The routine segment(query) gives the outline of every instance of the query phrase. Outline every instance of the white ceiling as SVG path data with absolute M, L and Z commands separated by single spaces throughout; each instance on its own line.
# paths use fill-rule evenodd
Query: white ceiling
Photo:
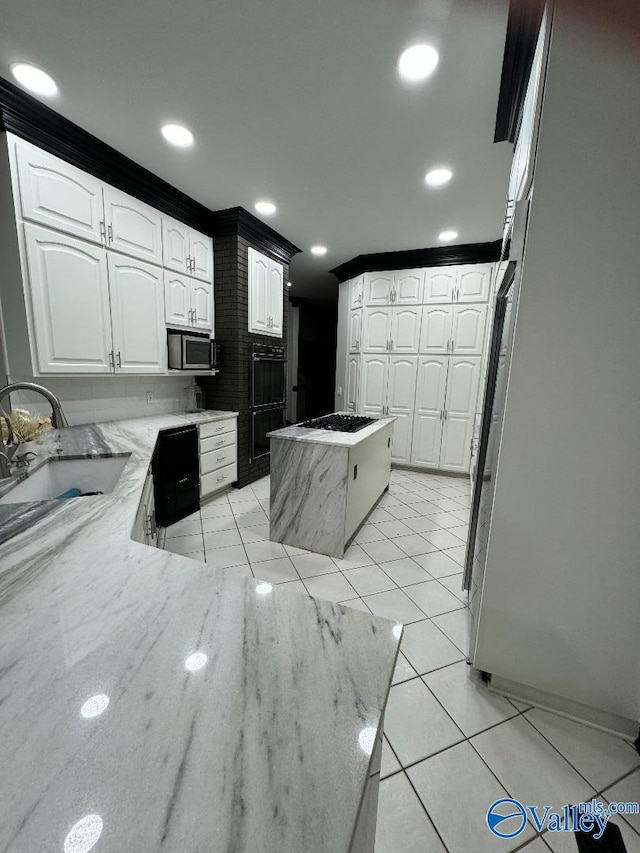
M 291 265 L 292 293 L 327 299 L 335 294 L 335 279 L 326 271 L 358 254 L 438 245 L 437 234 L 447 226 L 459 231 L 459 243 L 498 239 L 501 231 L 511 154 L 508 143 L 492 144 L 507 16 L 507 0 L 186 0 L 112 0 L 104 3 L 69 0 L 24 0 L 3 4 L 0 37 L 0 75 L 10 79 L 9 63 L 28 60 L 48 71 L 60 86 L 60 95 L 46 103 L 213 210 L 240 205 L 252 211 L 255 200 L 266 196 L 278 205 L 277 214 L 264 220 L 304 250 Z M 403 47 L 424 40 L 440 49 L 440 63 L 431 79 L 411 87 L 397 78 L 396 60 Z M 196 147 L 183 151 L 168 147 L 158 130 L 167 119 L 185 123 L 195 132 Z M 428 167 L 449 164 L 455 176 L 447 188 L 427 190 L 422 179 Z M 324 259 L 311 256 L 308 248 L 319 241 L 330 248 Z

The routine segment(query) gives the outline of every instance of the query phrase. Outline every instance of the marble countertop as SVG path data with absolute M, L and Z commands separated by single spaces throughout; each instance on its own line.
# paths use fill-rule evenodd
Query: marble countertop
M 377 432 L 386 425 L 394 422 L 396 417 L 378 417 L 375 422 L 357 431 L 352 433 L 310 428 L 296 425 L 286 427 L 267 433 L 267 437 L 292 441 L 308 442 L 345 447 L 353 447 Z
M 228 853 L 347 853 L 367 777 L 371 748 L 382 717 L 401 634 L 400 626 L 344 607 L 250 580 L 132 541 L 130 534 L 159 429 L 230 416 L 226 412 L 159 416 L 50 432 L 41 450 L 70 458 L 131 454 L 113 492 L 102 496 L 0 506 L 0 685 L 0 849 L 15 853 L 95 849 L 95 853 L 212 851 Z

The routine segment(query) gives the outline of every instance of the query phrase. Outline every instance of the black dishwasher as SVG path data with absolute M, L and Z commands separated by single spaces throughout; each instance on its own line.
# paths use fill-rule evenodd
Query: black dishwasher
M 152 462 L 155 505 L 157 523 L 162 526 L 167 526 L 184 518 L 199 509 L 199 461 L 197 429 L 196 425 L 169 429 L 160 431 Z

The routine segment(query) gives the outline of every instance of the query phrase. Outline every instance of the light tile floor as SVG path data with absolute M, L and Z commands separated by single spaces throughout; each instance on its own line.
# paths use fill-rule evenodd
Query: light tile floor
M 611 800 L 640 800 L 640 756 L 630 744 L 552 714 L 492 694 L 466 662 L 469 626 L 466 596 L 461 587 L 470 502 L 470 483 L 463 479 L 393 469 L 389 489 L 360 530 L 340 561 L 269 541 L 269 478 L 227 493 L 205 504 L 200 511 L 166 530 L 165 548 L 238 575 L 247 575 L 405 623 L 405 630 L 387 709 L 375 853 L 504 853 L 521 849 L 527 853 L 577 853 L 574 836 L 563 834 L 536 834 L 533 825 L 512 841 L 499 841 L 485 826 L 487 806 L 502 796 L 511 796 L 530 804 L 561 804 L 600 795 Z M 626 820 L 617 817 L 628 853 L 640 853 L 640 819 L 633 815 Z

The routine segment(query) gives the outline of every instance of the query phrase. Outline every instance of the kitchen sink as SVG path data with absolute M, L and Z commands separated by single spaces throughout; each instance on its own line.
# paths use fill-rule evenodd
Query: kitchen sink
M 45 501 L 54 499 L 71 489 L 79 489 L 81 493 L 94 492 L 109 493 L 114 489 L 129 458 L 129 454 L 124 456 L 80 459 L 51 459 L 0 498 L 0 504 L 8 504 L 37 501 Z

